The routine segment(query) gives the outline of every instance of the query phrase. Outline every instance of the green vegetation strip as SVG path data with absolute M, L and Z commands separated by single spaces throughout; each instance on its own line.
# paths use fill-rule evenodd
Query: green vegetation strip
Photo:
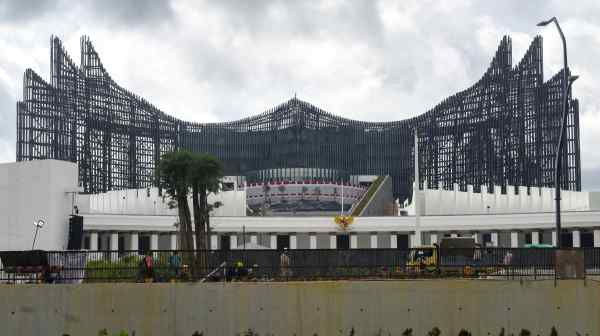
M 378 176 L 374 182 L 371 185 L 367 191 L 365 196 L 362 198 L 357 206 L 353 211 L 351 215 L 352 217 L 360 216 L 363 210 L 369 202 L 369 201 L 373 196 L 383 182 L 385 178 L 384 176 Z

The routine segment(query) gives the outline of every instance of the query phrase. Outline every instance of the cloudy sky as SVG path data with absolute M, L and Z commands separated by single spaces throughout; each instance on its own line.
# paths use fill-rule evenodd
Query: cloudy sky
M 480 77 L 488 65 L 502 36 L 508 34 L 513 38 L 513 64 L 517 63 L 536 34 L 544 36 L 545 79 L 561 69 L 562 63 L 560 39 L 554 27 L 540 29 L 534 24 L 555 15 L 559 18 L 569 44 L 569 61 L 574 73 L 581 75 L 574 88 L 574 94 L 580 99 L 581 115 L 583 188 L 589 190 L 600 190 L 600 82 L 600 5 L 597 0 L 577 1 L 577 6 L 562 0 L 495 1 L 455 0 L 442 1 L 410 0 L 394 1 L 354 0 L 293 1 L 231 0 L 205 1 L 130 0 L 76 1 L 52 0 L 0 0 L 0 162 L 15 161 L 15 102 L 22 97 L 22 76 L 27 67 L 49 80 L 50 37 L 53 33 L 63 40 L 74 61 L 79 62 L 79 37 L 84 34 L 90 36 L 106 67 L 117 82 L 147 99 L 166 112 L 184 119 L 202 122 L 230 120 L 259 113 L 292 97 L 296 92 L 298 97 L 335 114 L 351 118 L 375 121 L 398 120 L 425 112 L 447 96 L 468 87 Z

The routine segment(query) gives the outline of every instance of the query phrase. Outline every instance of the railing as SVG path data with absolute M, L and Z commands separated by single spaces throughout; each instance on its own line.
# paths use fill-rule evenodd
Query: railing
M 351 215 L 354 217 L 360 216 L 368 204 L 371 199 L 375 194 L 378 190 L 380 186 L 385 180 L 386 176 L 378 176 L 369 187 L 362 197 L 358 201 L 353 204 L 357 205 L 351 209 Z
M 218 281 L 264 281 L 356 279 L 374 280 L 437 277 L 458 277 L 488 279 L 512 279 L 516 278 L 555 279 L 555 249 L 509 248 L 477 248 L 473 249 L 453 249 L 439 250 L 439 255 L 416 249 L 399 250 L 395 249 L 305 250 L 289 250 L 285 252 L 273 250 L 189 251 L 176 251 L 164 250 L 147 252 L 151 259 L 151 268 L 145 263 L 150 260 L 136 251 L 34 251 L 0 252 L 0 283 L 45 283 L 118 282 Z M 585 276 L 600 276 L 600 248 L 578 249 L 583 251 Z

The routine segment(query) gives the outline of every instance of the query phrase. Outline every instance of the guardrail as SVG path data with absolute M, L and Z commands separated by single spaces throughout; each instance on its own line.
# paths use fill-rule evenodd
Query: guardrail
M 161 250 L 151 251 L 141 254 L 136 251 L 14 251 L 0 252 L 0 283 L 42 283 L 123 282 L 216 281 L 281 281 L 296 280 L 300 281 L 346 279 L 382 280 L 386 279 L 452 277 L 495 279 L 529 278 L 534 279 L 552 279 L 556 278 L 555 249 L 509 248 L 476 248 L 472 249 L 440 249 L 438 254 L 431 250 L 413 249 L 400 250 L 396 249 L 304 250 L 236 250 L 224 251 L 220 250 L 184 251 Z M 600 248 L 583 248 L 584 262 L 585 276 L 600 276 Z

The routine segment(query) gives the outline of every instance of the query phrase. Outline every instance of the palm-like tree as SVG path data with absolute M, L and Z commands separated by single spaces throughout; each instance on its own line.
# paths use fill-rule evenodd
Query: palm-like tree
M 221 205 L 220 202 L 209 204 L 207 198 L 209 193 L 218 191 L 223 172 L 222 163 L 212 155 L 206 154 L 193 153 L 186 150 L 179 150 L 174 152 L 166 153 L 158 162 L 156 171 L 160 185 L 176 204 L 178 211 L 181 248 L 185 250 L 194 250 L 193 237 L 195 233 L 197 250 L 208 250 L 208 236 L 210 231 L 209 214 L 211 210 Z M 201 253 L 192 262 L 195 274 L 202 270 L 206 264 L 205 254 Z M 192 203 L 195 229 L 192 230 L 188 198 L 190 191 L 192 195 Z

